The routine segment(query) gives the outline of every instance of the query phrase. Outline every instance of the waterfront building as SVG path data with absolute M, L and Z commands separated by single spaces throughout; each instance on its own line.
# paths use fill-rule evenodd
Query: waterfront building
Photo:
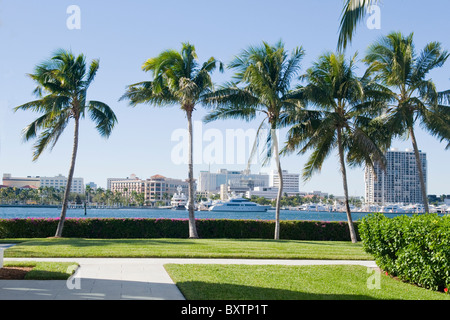
M 410 204 L 423 203 L 421 188 L 418 170 L 414 153 L 412 150 L 399 151 L 398 149 L 391 149 L 385 153 L 386 161 L 386 168 L 385 172 L 378 164 L 374 164 L 374 169 L 367 167 L 365 169 L 365 199 L 367 204 L 375 204 L 382 205 L 390 203 L 399 203 Z M 422 169 L 425 180 L 425 189 L 427 185 L 427 163 L 426 154 L 420 151 L 419 153 L 422 164 Z
M 3 185 L 10 187 L 22 188 L 29 187 L 39 188 L 40 187 L 53 187 L 57 189 L 61 188 L 65 188 L 67 183 L 67 177 L 60 175 L 53 177 L 38 176 L 34 177 L 29 176 L 25 177 L 14 177 L 8 173 L 4 173 L 3 176 Z M 80 194 L 85 192 L 84 179 L 82 178 L 73 178 L 71 188 L 71 192 Z
M 182 193 L 188 194 L 188 182 L 184 180 L 169 178 L 157 174 L 147 179 L 141 179 L 133 175 L 129 178 L 125 178 L 121 179 L 117 178 L 112 178 L 108 179 L 110 189 L 113 193 L 118 192 L 127 198 L 131 198 L 134 191 L 138 194 L 144 194 L 145 205 L 150 205 L 155 203 L 161 201 L 168 205 L 173 194 L 177 193 L 177 187 L 181 185 Z
M 246 170 L 242 171 L 230 171 L 226 169 L 220 169 L 218 172 L 214 173 L 207 171 L 201 171 L 199 175 L 197 190 L 200 192 L 207 192 L 216 193 L 220 192 L 221 185 L 227 185 L 229 190 L 237 193 L 244 192 L 251 190 L 255 187 L 265 187 L 269 186 L 269 175 L 263 173 L 253 174 Z
M 61 188 L 65 188 L 67 184 L 67 177 L 64 176 L 60 174 L 59 175 L 52 177 L 39 177 L 40 179 L 40 186 L 43 187 L 53 187 L 57 189 Z M 75 176 L 72 180 L 71 189 L 70 187 L 70 192 L 74 193 L 83 194 L 85 193 L 85 189 L 84 180 L 83 178 L 75 178 Z
M 9 173 L 4 173 L 3 176 L 3 185 L 7 187 L 18 188 L 22 188 L 26 186 L 32 186 L 38 188 L 40 187 L 40 177 L 33 177 L 29 176 L 25 177 L 14 177 Z
M 92 182 L 90 182 L 85 185 L 88 186 L 91 190 L 96 191 L 98 187 L 96 183 Z
M 283 188 L 283 193 L 299 193 L 299 188 L 300 174 L 296 173 L 290 173 L 286 170 L 282 170 Z M 273 170 L 270 174 L 269 179 L 269 186 L 270 186 L 277 189 L 279 188 L 279 179 L 278 172 L 277 170 Z
M 278 188 L 276 187 L 255 187 L 254 190 L 248 191 L 244 194 L 247 198 L 251 198 L 253 196 L 259 197 L 263 197 L 270 200 L 274 200 L 277 198 L 278 194 Z M 298 192 L 287 191 L 283 191 L 282 196 L 296 196 L 301 194 L 297 191 Z

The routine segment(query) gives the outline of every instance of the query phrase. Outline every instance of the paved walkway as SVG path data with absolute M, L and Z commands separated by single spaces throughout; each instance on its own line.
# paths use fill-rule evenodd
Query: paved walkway
M 375 268 L 376 264 L 372 261 L 315 260 L 284 260 L 220 259 L 182 259 L 160 258 L 39 258 L 5 258 L 4 261 L 64 261 L 77 262 L 80 266 L 72 277 L 67 280 L 0 280 L 0 300 L 184 300 L 185 298 L 164 269 L 164 264 L 172 263 L 183 264 L 254 264 L 311 265 L 356 264 Z

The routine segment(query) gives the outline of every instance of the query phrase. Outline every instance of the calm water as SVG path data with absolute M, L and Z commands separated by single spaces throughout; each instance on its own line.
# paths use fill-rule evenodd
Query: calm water
M 184 219 L 188 218 L 188 212 L 183 210 L 159 209 L 128 209 L 87 209 L 87 214 L 85 215 L 84 209 L 68 209 L 67 214 L 67 218 L 157 218 Z M 0 219 L 27 218 L 59 218 L 60 214 L 60 208 L 0 207 Z M 347 221 L 345 212 L 311 212 L 299 211 L 281 210 L 280 215 L 280 220 L 302 220 L 325 221 Z M 268 210 L 270 211 L 259 213 L 245 213 L 223 212 L 195 211 L 195 217 L 198 219 L 244 219 L 273 220 L 275 216 L 275 210 Z M 354 221 L 355 221 L 367 215 L 368 213 L 355 212 L 351 214 Z M 390 218 L 398 214 L 389 214 Z

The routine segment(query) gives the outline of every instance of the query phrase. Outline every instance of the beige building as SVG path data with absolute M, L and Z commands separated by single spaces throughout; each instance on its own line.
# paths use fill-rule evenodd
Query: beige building
M 3 175 L 3 185 L 10 187 L 22 188 L 27 187 L 33 187 L 37 188 L 42 187 L 53 187 L 57 189 L 61 188 L 65 188 L 67 183 L 67 177 L 60 174 L 58 176 L 50 177 L 42 177 L 38 176 L 34 177 L 29 176 L 27 177 L 13 177 L 8 172 Z M 72 178 L 71 192 L 76 193 L 82 194 L 85 192 L 84 179 L 82 178 Z
M 108 180 L 110 184 L 110 190 L 113 192 L 120 192 L 124 196 L 130 198 L 134 190 L 137 194 L 144 193 L 145 205 L 151 205 L 158 201 L 162 201 L 169 205 L 173 194 L 177 193 L 177 187 L 181 186 L 183 193 L 187 194 L 188 190 L 188 182 L 180 179 L 167 178 L 161 175 L 156 175 L 144 180 L 132 175 L 132 178 Z
M 30 177 L 32 176 L 24 177 L 12 177 L 10 173 L 6 173 L 4 174 L 3 175 L 3 185 L 8 187 L 12 187 L 21 188 L 28 186 L 39 188 L 40 186 L 40 177 Z

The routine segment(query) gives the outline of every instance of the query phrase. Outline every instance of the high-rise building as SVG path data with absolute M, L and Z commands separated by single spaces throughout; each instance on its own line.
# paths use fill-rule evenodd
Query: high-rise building
M 410 204 L 423 203 L 419 175 L 414 152 L 408 149 L 404 151 L 400 151 L 396 149 L 392 149 L 385 154 L 386 160 L 386 168 L 385 172 L 378 164 L 374 164 L 374 170 L 366 166 L 365 173 L 365 201 L 369 204 L 377 204 L 382 205 L 390 203 L 399 203 Z M 427 166 L 426 153 L 419 152 L 422 165 L 422 170 L 424 175 L 425 189 L 427 185 Z

